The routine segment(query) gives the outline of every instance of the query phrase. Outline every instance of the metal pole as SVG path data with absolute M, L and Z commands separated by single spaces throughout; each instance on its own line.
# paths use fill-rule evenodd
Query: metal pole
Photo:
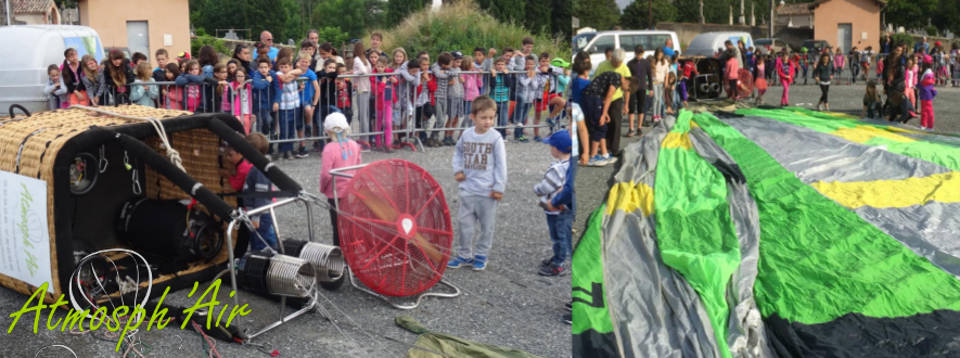
M 5 9 L 6 25 L 8 26 L 12 25 L 11 14 L 10 0 L 6 0 L 5 3 Z

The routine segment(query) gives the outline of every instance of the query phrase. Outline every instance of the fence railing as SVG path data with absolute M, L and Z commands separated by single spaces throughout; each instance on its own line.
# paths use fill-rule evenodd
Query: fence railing
M 441 136 L 455 138 L 456 134 L 472 125 L 469 115 L 472 101 L 466 100 L 466 94 L 489 95 L 498 103 L 497 120 L 494 127 L 507 137 L 506 129 L 513 129 L 513 138 L 524 138 L 524 129 L 533 129 L 535 137 L 543 127 L 550 133 L 558 127 L 556 118 L 548 118 L 551 111 L 549 99 L 563 95 L 556 90 L 558 73 L 536 74 L 532 80 L 523 72 L 510 72 L 493 77 L 490 72 L 472 71 L 454 71 L 446 73 L 431 74 L 427 82 L 421 73 L 403 73 L 345 74 L 334 77 L 321 74 L 315 85 L 305 77 L 297 77 L 295 85 L 278 84 L 275 74 L 268 81 L 260 74 L 242 83 L 227 83 L 195 76 L 177 81 L 137 82 L 121 87 L 112 86 L 94 105 L 115 105 L 133 103 L 200 113 L 226 112 L 235 115 L 248 132 L 255 131 L 265 134 L 271 143 L 281 145 L 280 151 L 290 151 L 294 143 L 320 142 L 328 139 L 322 128 L 323 118 L 333 112 L 344 113 L 354 130 L 348 135 L 373 147 L 392 147 L 395 141 L 410 142 L 422 147 L 427 140 L 439 141 Z M 456 75 L 461 88 L 451 85 L 451 73 Z

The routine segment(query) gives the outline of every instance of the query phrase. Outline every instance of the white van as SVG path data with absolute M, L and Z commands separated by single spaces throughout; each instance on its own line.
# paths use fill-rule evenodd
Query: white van
M 644 56 L 653 55 L 655 48 L 662 48 L 668 39 L 673 40 L 674 48 L 679 54 L 679 41 L 675 32 L 658 30 L 622 30 L 618 31 L 584 32 L 573 37 L 573 42 L 572 46 L 574 55 L 582 51 L 588 52 L 594 69 L 605 60 L 604 53 L 606 49 L 622 48 L 626 53 L 625 62 L 634 57 L 634 50 L 637 45 L 642 45 L 644 49 Z
M 748 48 L 754 45 L 751 34 L 747 32 L 706 32 L 698 35 L 692 40 L 684 53 L 687 56 L 694 56 L 715 57 L 718 49 L 725 48 L 725 41 L 730 40 L 736 46 L 738 40 L 746 39 L 745 46 Z
M 42 90 L 48 79 L 46 68 L 53 63 L 59 65 L 64 61 L 64 51 L 68 48 L 76 48 L 80 57 L 87 54 L 93 55 L 99 63 L 104 57 L 104 51 L 98 34 L 94 29 L 84 26 L 62 25 L 17 25 L 0 27 L 0 46 L 6 55 L 0 57 L 0 115 L 7 116 L 11 104 L 20 104 L 32 113 L 47 110 L 47 99 Z

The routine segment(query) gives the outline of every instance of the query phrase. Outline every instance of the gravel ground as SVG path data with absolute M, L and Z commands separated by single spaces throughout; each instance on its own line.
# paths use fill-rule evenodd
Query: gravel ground
M 550 256 L 551 248 L 544 216 L 532 192 L 532 186 L 541 179 L 552 159 L 546 146 L 538 143 L 507 143 L 509 185 L 497 214 L 497 230 L 488 268 L 480 273 L 464 268 L 447 271 L 444 278 L 460 287 L 464 294 L 454 299 L 426 299 L 418 309 L 401 311 L 346 284 L 337 291 L 322 291 L 332 303 L 324 303 L 324 308 L 332 312 L 333 323 L 316 312 L 298 318 L 257 338 L 255 342 L 279 350 L 280 357 L 401 357 L 416 342 L 416 336 L 396 326 L 393 318 L 403 314 L 411 315 L 430 329 L 475 341 L 519 349 L 544 357 L 568 357 L 571 351 L 570 328 L 560 320 L 564 303 L 570 300 L 570 276 L 547 278 L 536 275 L 540 259 Z M 115 342 L 104 342 L 91 335 L 77 336 L 41 328 L 36 335 L 31 332 L 32 317 L 20 320 L 12 333 L 0 335 L 0 357 L 28 357 L 47 344 L 63 344 L 73 348 L 80 357 L 119 356 L 113 350 Z M 409 160 L 425 168 L 442 185 L 452 217 L 456 217 L 458 197 L 450 163 L 454 147 L 428 148 L 424 154 L 398 150 L 392 154 L 364 153 L 364 163 L 392 157 Z M 153 348 L 147 356 L 166 357 L 181 355 L 196 356 L 204 353 L 197 333 L 182 331 L 171 325 L 163 330 L 140 333 L 139 337 Z M 250 294 L 240 293 L 241 303 L 249 303 L 253 314 L 238 319 L 239 327 L 254 330 L 277 318 L 277 304 Z M 279 161 L 280 167 L 312 192 L 316 192 L 320 166 L 319 154 L 306 159 Z M 306 237 L 306 217 L 300 208 L 278 212 L 283 237 Z M 27 297 L 2 287 L 0 291 L 0 325 L 7 329 L 13 320 L 7 315 L 21 308 Z M 254 347 L 218 342 L 216 347 L 224 357 L 253 357 L 268 356 Z M 316 209 L 314 223 L 321 242 L 331 242 L 328 213 Z M 168 294 L 167 303 L 190 305 L 195 299 L 186 299 L 187 289 Z M 44 352 L 51 357 L 61 357 L 68 353 L 51 349 Z M 221 301 L 226 301 L 226 289 L 220 292 Z M 64 312 L 58 312 L 53 319 L 64 316 Z

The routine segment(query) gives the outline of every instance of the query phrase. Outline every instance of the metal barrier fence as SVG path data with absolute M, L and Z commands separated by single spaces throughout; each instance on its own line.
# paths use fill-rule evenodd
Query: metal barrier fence
M 512 129 L 515 140 L 524 138 L 524 130 L 532 127 L 535 137 L 543 127 L 550 133 L 558 127 L 558 120 L 550 117 L 549 99 L 562 95 L 556 91 L 559 73 L 537 74 L 532 80 L 523 72 L 511 72 L 493 77 L 490 72 L 470 71 L 453 71 L 437 74 L 430 72 L 432 81 L 425 83 L 423 74 L 404 71 L 361 75 L 347 74 L 334 77 L 321 74 L 315 87 L 304 77 L 297 78 L 295 86 L 284 88 L 258 74 L 242 83 L 223 83 L 200 76 L 184 76 L 175 81 L 132 83 L 119 89 L 115 86 L 107 90 L 96 105 L 114 105 L 135 103 L 170 109 L 179 109 L 199 113 L 224 112 L 235 114 L 247 131 L 256 131 L 266 135 L 270 143 L 285 146 L 281 151 L 290 150 L 286 144 L 313 142 L 317 145 L 328 138 L 322 128 L 322 119 L 334 111 L 343 113 L 355 129 L 349 135 L 372 147 L 393 147 L 394 140 L 423 147 L 423 142 L 439 142 L 441 137 L 451 138 L 472 124 L 469 118 L 471 102 L 464 100 L 465 89 L 452 93 L 451 76 L 456 73 L 461 86 L 473 81 L 479 95 L 490 95 L 498 104 L 496 129 L 509 138 L 507 130 Z M 546 121 L 540 125 L 541 117 Z

